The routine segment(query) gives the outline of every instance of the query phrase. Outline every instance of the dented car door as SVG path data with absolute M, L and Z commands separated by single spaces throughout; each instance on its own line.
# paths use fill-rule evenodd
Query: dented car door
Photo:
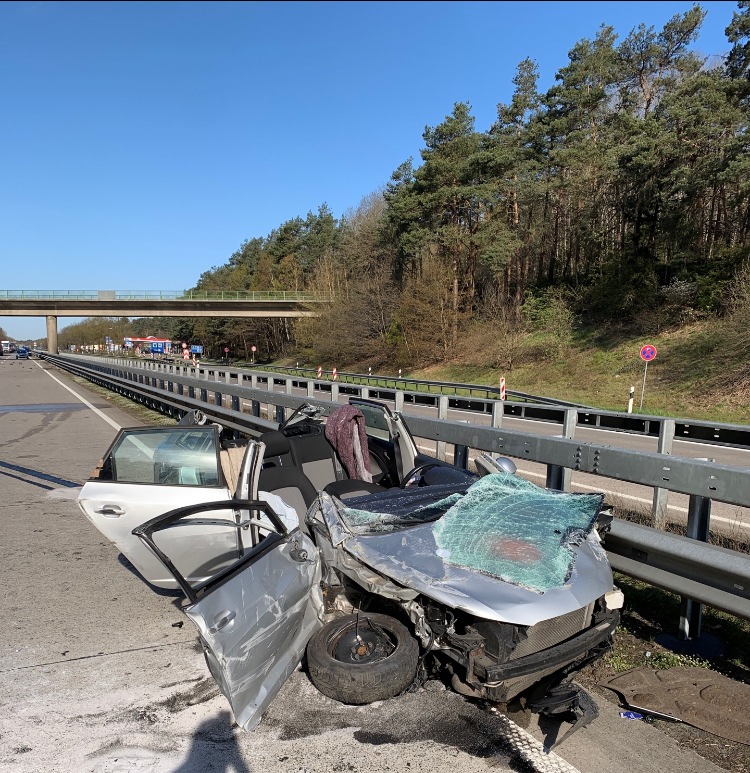
M 233 500 L 221 505 L 198 505 L 173 511 L 135 529 L 135 535 L 173 577 L 188 599 L 185 612 L 198 629 L 209 669 L 231 706 L 238 724 L 246 731 L 257 725 L 265 709 L 300 661 L 309 638 L 321 626 L 322 602 L 320 595 L 320 562 L 313 542 L 297 528 L 290 529 L 266 502 L 254 500 Z M 206 525 L 223 530 L 245 545 L 237 557 L 203 582 L 189 581 L 182 568 L 184 556 L 170 556 L 169 546 L 176 543 L 170 534 L 176 530 L 201 541 L 201 529 Z M 220 552 L 216 557 L 217 566 L 223 556 Z M 234 516 L 243 513 L 239 523 Z

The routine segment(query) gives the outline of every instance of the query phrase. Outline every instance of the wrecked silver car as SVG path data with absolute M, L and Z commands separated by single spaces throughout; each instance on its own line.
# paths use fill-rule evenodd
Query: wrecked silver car
M 185 612 L 198 629 L 210 670 L 231 705 L 238 725 L 250 730 L 303 656 L 312 682 L 325 695 L 346 703 L 361 704 L 389 698 L 430 677 L 442 678 L 463 695 L 503 704 L 523 695 L 528 705 L 554 713 L 569 710 L 585 715 L 579 692 L 569 683 L 574 672 L 609 649 L 622 604 L 598 532 L 602 495 L 550 492 L 517 477 L 512 462 L 480 456 L 475 474 L 420 454 L 402 417 L 375 401 L 353 400 L 324 421 L 319 411 L 307 405 L 276 430 L 255 440 L 222 442 L 218 426 L 123 429 L 82 491 L 78 502 L 86 515 L 125 554 L 146 580 L 160 587 L 180 588 L 186 597 Z

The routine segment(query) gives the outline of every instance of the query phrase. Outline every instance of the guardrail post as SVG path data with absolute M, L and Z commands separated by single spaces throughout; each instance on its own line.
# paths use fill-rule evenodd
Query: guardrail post
M 469 447 L 465 445 L 455 444 L 454 447 L 454 453 L 453 464 L 463 469 L 468 470 L 469 464 Z M 470 424 L 470 420 L 461 420 L 461 423 L 466 424 Z
M 252 400 L 252 407 L 251 412 L 254 417 L 259 418 L 261 414 L 261 407 L 260 402 L 256 400 Z
M 292 394 L 293 384 L 292 379 L 290 378 L 285 378 L 284 383 L 285 381 L 285 390 L 286 394 Z
M 571 482 L 572 470 L 562 466 L 549 464 L 547 467 L 546 488 L 561 491 L 569 491 Z M 578 413 L 577 409 L 569 409 L 564 410 L 563 431 L 561 437 L 570 438 L 574 437 Z
M 308 397 L 313 398 L 315 391 L 315 383 L 313 379 L 309 379 L 306 384 L 306 391 Z
M 232 374 L 231 373 L 228 369 L 225 374 L 225 380 L 227 384 L 231 383 L 231 378 Z
M 668 506 L 669 490 L 667 489 L 655 488 L 653 497 L 652 514 L 654 522 L 654 528 L 663 530 L 666 525 L 666 519 Z M 661 423 L 657 447 L 657 453 L 671 455 L 673 442 L 675 434 L 675 419 L 663 419 Z
M 253 389 L 257 389 L 258 385 L 258 379 L 257 374 L 253 373 L 252 375 L 251 373 L 251 388 Z
M 218 407 L 223 407 L 223 395 L 221 392 L 217 391 L 214 394 L 215 405 Z
M 339 384 L 336 382 L 331 382 L 331 402 L 337 403 L 339 400 Z
M 438 398 L 438 419 L 447 419 L 448 414 L 449 400 L 448 395 L 440 395 Z M 436 457 L 442 461 L 446 461 L 446 445 L 445 441 L 438 441 L 436 444 Z
M 240 412 L 241 410 L 240 404 L 240 400 L 239 396 L 233 395 L 231 397 L 231 409 L 236 412 Z
M 494 428 L 501 428 L 504 412 L 504 401 L 493 401 L 491 409 L 491 426 Z
M 369 391 L 370 393 L 369 387 L 363 385 L 360 389 L 360 397 L 363 399 L 369 399 Z
M 396 389 L 395 394 L 395 410 L 400 413 L 403 412 L 404 400 L 404 391 Z
M 280 424 L 285 420 L 285 414 L 284 407 L 280 405 L 275 405 L 275 421 Z
M 686 533 L 686 537 L 703 542 L 708 542 L 710 526 L 710 520 L 712 500 L 706 497 L 695 495 L 690 495 L 689 501 Z M 687 597 L 682 597 L 679 630 L 680 638 L 684 640 L 696 639 L 700 636 L 702 619 L 702 604 Z

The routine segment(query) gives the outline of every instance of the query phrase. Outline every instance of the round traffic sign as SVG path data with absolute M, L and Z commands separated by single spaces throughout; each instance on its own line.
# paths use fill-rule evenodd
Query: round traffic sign
M 255 352 L 257 351 L 257 347 L 255 345 L 251 346 L 251 352 Z
M 230 351 L 228 347 L 224 347 L 224 352 L 227 353 Z
M 642 347 L 640 351 L 640 355 L 641 359 L 647 362 L 655 359 L 657 355 L 657 351 L 655 346 L 648 344 Z

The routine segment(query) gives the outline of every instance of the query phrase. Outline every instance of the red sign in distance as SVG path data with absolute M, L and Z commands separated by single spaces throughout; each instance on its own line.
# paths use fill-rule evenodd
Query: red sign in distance
M 228 347 L 225 347 L 223 351 L 226 353 L 228 353 L 230 351 Z
M 642 347 L 640 351 L 640 355 L 641 359 L 647 362 L 655 359 L 657 355 L 657 351 L 655 346 L 648 344 Z

